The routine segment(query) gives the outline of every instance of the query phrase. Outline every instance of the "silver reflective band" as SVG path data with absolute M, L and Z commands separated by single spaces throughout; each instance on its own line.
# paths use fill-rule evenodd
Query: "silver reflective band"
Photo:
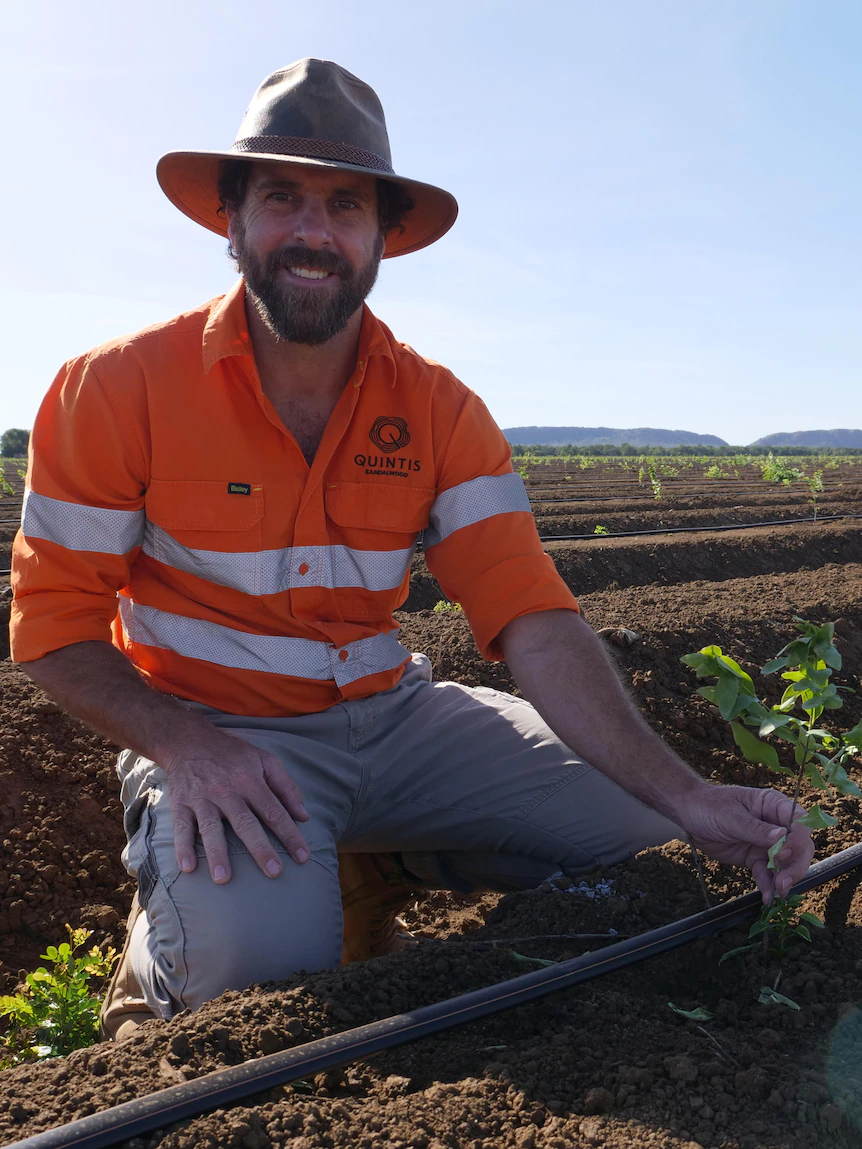
M 430 527 L 424 532 L 424 549 L 432 547 L 459 529 L 500 514 L 524 511 L 531 512 L 530 502 L 520 475 L 511 473 L 498 476 L 482 476 L 449 489 L 439 495 L 432 506 L 430 514 Z
M 157 524 L 147 520 L 143 545 L 144 553 L 161 563 L 219 585 L 229 587 L 250 595 L 266 595 L 303 587 L 361 587 L 371 592 L 399 588 L 408 572 L 415 548 L 390 551 L 361 551 L 341 545 L 293 547 L 255 552 L 227 552 L 192 549 L 183 545 Z
M 25 537 L 43 539 L 72 550 L 101 552 L 106 554 L 121 555 L 141 545 L 143 539 L 145 511 L 127 511 L 94 507 L 59 500 L 27 490 L 25 494 L 22 515 L 22 532 Z
M 410 654 L 391 633 L 379 634 L 338 647 L 323 641 L 247 633 L 207 621 L 185 617 L 136 603 L 124 596 L 120 596 L 120 616 L 125 634 L 130 642 L 171 650 L 180 655 L 231 668 L 319 680 L 333 680 L 342 687 L 362 677 L 396 668 L 409 658 Z

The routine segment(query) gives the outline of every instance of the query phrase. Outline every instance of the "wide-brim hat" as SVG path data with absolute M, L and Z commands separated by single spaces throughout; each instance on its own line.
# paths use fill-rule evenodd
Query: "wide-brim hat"
M 234 145 L 226 152 L 172 151 L 158 160 L 157 179 L 168 198 L 191 219 L 224 237 L 229 233 L 217 190 L 220 166 L 226 160 L 259 160 L 291 162 L 314 168 L 329 168 L 361 173 L 399 184 L 414 203 L 402 220 L 402 230 L 394 229 L 387 235 L 384 258 L 405 254 L 431 244 L 447 232 L 457 218 L 458 206 L 454 196 L 439 187 L 400 176 L 394 172 L 383 110 L 376 93 L 366 84 L 334 62 L 305 58 L 268 76 L 256 91 L 242 121 Z

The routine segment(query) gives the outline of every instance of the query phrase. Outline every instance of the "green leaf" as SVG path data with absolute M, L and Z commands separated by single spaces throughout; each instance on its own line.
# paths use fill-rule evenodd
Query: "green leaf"
M 845 732 L 842 736 L 844 743 L 854 747 L 858 751 L 862 751 L 862 721 L 861 721 L 849 731 Z
M 525 956 L 509 948 L 508 952 L 515 960 L 526 963 L 530 963 L 548 967 L 558 964 L 557 962 L 547 959 Z
M 779 1004 L 787 1006 L 793 1010 L 800 1011 L 801 1007 L 791 999 L 780 993 L 770 987 L 762 986 L 758 1002 L 762 1004 Z
M 785 656 L 780 656 L 771 660 L 764 665 L 761 671 L 762 674 L 772 674 L 785 667 L 788 665 L 788 658 Z
M 729 958 L 752 950 L 757 948 L 757 943 L 755 943 L 734 948 L 724 953 L 719 960 L 719 965 Z
M 786 833 L 768 849 L 768 859 L 767 868 L 771 871 L 778 871 L 780 868 L 776 860 L 778 854 L 784 846 L 786 841 Z
M 678 1007 L 672 1002 L 667 1002 L 668 1006 L 679 1015 L 695 1021 L 705 1021 L 712 1020 L 714 1015 L 702 1007 L 697 1007 L 691 1011 L 684 1010 Z
M 805 911 L 800 916 L 800 921 L 821 929 L 825 927 L 825 922 L 812 912 Z
M 716 703 L 723 718 L 730 720 L 733 715 L 733 708 L 739 694 L 739 680 L 732 674 L 722 673 L 719 678 L 716 688 Z
M 802 938 L 809 943 L 811 942 L 811 937 L 810 932 L 806 926 L 802 924 L 799 924 L 794 927 L 794 934 Z
M 758 734 L 762 737 L 771 733 L 780 727 L 784 727 L 793 720 L 790 717 L 773 710 L 769 712 L 768 716 L 761 722 Z
M 732 722 L 731 726 L 735 742 L 746 759 L 751 762 L 760 763 L 774 769 L 779 768 L 779 761 L 777 753 L 773 747 L 766 743 L 762 742 L 739 722 Z
M 808 828 L 817 830 L 828 828 L 837 824 L 837 818 L 822 811 L 819 805 L 815 803 L 803 818 L 796 819 L 797 823 Z

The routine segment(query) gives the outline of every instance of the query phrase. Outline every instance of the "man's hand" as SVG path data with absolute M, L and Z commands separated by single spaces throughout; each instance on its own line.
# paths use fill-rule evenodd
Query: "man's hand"
M 164 764 L 168 777 L 167 791 L 173 817 L 176 855 L 180 868 L 187 873 L 196 869 L 195 835 L 199 830 L 213 881 L 221 885 L 230 880 L 231 872 L 224 827 L 225 819 L 250 852 L 262 872 L 273 879 L 282 872 L 282 864 L 263 827 L 269 828 L 298 864 L 306 862 L 310 856 L 307 843 L 295 823 L 309 819 L 299 789 L 277 757 L 213 727 L 206 739 L 199 739 L 185 752 L 172 752 Z
M 766 904 L 774 894 L 782 898 L 806 873 L 815 853 L 810 831 L 795 820 L 784 846 L 776 857 L 781 869 L 775 874 L 767 868 L 769 848 L 782 837 L 790 819 L 793 803 L 789 797 L 771 789 L 755 789 L 738 786 L 707 786 L 685 799 L 679 806 L 676 818 L 688 833 L 692 844 L 704 853 L 721 862 L 747 867 L 752 873 Z M 805 810 L 798 805 L 793 819 L 803 818 Z
M 283 867 L 263 828 L 267 826 L 299 864 L 309 859 L 308 845 L 294 823 L 308 819 L 299 790 L 278 758 L 213 726 L 205 717 L 181 706 L 176 700 L 148 688 L 124 654 L 106 642 L 88 641 L 61 648 L 21 667 L 34 681 L 65 708 L 119 745 L 125 746 L 164 767 L 169 777 L 168 795 L 173 813 L 178 864 L 185 873 L 196 869 L 195 834 L 199 829 L 214 882 L 222 884 L 231 878 L 223 821 L 227 819 L 266 876 L 277 877 Z

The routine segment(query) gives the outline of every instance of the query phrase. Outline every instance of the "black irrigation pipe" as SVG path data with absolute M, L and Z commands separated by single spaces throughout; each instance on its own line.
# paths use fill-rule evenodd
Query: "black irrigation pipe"
M 764 522 L 710 526 L 671 527 L 638 531 L 579 534 L 549 535 L 539 535 L 541 541 L 624 538 L 682 533 L 707 533 L 750 529 L 780 525 L 790 525 L 801 523 L 834 521 L 840 519 L 862 519 L 862 515 L 850 514 L 837 514 L 803 518 L 768 521 Z
M 479 1018 L 576 985 L 744 922 L 761 906 L 760 893 L 753 892 L 684 919 L 584 955 L 440 1002 L 212 1073 L 10 1144 L 5 1149 L 100 1149 L 267 1090 Z M 791 892 L 800 894 L 862 865 L 862 842 L 814 865 Z

